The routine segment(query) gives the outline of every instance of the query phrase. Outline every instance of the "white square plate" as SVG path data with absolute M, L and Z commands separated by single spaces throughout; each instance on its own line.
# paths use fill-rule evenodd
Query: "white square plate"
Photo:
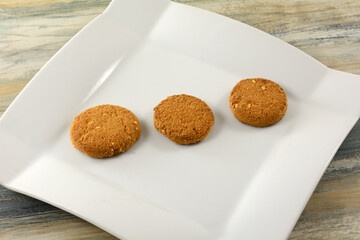
M 269 35 L 249 26 L 216 14 L 164 0 L 156 1 L 114 0 L 105 12 L 82 30 L 45 65 L 19 95 L 3 116 L 0 123 L 0 143 L 2 150 L 0 181 L 4 186 L 50 203 L 83 218 L 120 238 L 133 240 L 148 239 L 222 239 L 286 239 L 317 183 L 339 146 L 359 117 L 360 109 L 360 76 L 331 70 L 295 48 Z M 142 137 L 128 152 L 109 159 L 92 159 L 73 148 L 68 133 L 73 118 L 82 111 L 97 104 L 115 104 L 128 108 L 138 116 L 142 129 Z M 153 108 L 167 96 L 182 93 L 194 95 L 208 103 L 215 115 L 215 123 L 208 137 L 202 143 L 189 146 L 176 145 L 157 132 L 153 126 Z M 265 128 L 255 128 L 239 123 L 228 108 L 228 96 L 233 86 L 240 80 L 249 77 L 262 77 L 271 79 L 282 85 L 288 96 L 288 113 L 278 124 Z

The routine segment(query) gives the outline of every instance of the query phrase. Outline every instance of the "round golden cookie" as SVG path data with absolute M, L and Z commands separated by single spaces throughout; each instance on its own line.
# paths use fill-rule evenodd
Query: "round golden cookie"
M 180 144 L 189 144 L 201 141 L 208 135 L 214 122 L 214 116 L 208 105 L 203 101 L 196 97 L 184 94 L 179 95 L 173 95 L 160 102 L 154 109 L 154 125 L 157 130 L 162 133 L 168 138 L 174 142 Z
M 257 127 L 265 127 L 276 123 L 282 119 L 286 112 L 287 108 L 287 98 L 286 94 L 280 85 L 270 80 L 259 78 L 248 79 L 242 80 L 235 85 L 231 92 L 229 99 L 231 109 L 235 117 L 240 121 L 246 124 Z
M 141 130 L 139 122 L 136 116 L 130 111 L 122 107 L 114 105 L 100 105 L 88 109 L 76 116 L 70 128 L 70 138 L 75 148 L 92 157 L 99 158 L 111 157 L 112 156 L 128 150 L 139 138 L 141 134 Z

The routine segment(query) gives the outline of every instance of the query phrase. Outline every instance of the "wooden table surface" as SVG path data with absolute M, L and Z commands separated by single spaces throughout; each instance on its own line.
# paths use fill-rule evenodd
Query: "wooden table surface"
M 258 28 L 275 36 L 291 44 L 307 53 L 327 66 L 339 70 L 360 74 L 360 1 L 333 1 L 325 0 L 303 1 L 290 1 L 270 0 L 266 1 L 228 0 L 176 0 L 179 2 L 216 12 Z M 51 56 L 84 26 L 103 11 L 111 0 L 0 0 L 0 113 L 1 115 L 22 89 Z M 343 143 L 319 183 L 289 238 L 290 239 L 360 239 L 360 122 L 358 122 Z M 6 189 L 0 185 L 0 239 L 117 239 L 104 231 L 70 214 L 42 202 Z

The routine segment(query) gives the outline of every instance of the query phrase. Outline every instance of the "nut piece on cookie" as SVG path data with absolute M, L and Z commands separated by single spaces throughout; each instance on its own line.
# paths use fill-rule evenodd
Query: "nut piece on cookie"
M 168 96 L 167 98 L 159 103 L 154 109 L 154 125 L 157 130 L 174 142 L 180 144 L 192 144 L 203 140 L 209 133 L 214 123 L 214 116 L 208 105 L 203 101 L 196 97 L 184 94 L 179 95 Z
M 140 138 L 141 130 L 139 122 L 136 116 L 130 111 L 122 107 L 114 105 L 100 105 L 88 109 L 76 116 L 70 128 L 70 136 L 72 143 L 76 149 L 92 157 L 99 158 L 111 157 L 112 156 L 126 151 Z
M 261 78 L 253 78 L 242 80 L 235 85 L 231 92 L 229 99 L 230 107 L 234 115 L 240 122 L 257 127 L 265 127 L 276 123 L 283 118 L 287 110 L 287 97 L 285 91 L 276 83 L 270 80 Z

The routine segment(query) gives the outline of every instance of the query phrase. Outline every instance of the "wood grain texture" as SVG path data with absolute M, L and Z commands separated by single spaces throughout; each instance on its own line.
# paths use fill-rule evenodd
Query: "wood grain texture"
M 39 6 L 48 4 L 51 1 L 47 0 L 2 0 L 0 4 L 0 8 L 11 8 L 18 7 L 35 6 Z M 57 2 L 63 2 L 63 3 L 67 2 L 71 2 L 73 0 L 52 0 L 51 3 L 53 4 Z
M 307 1 L 290 1 L 270 0 L 266 1 L 228 0 L 177 0 L 180 2 L 215 12 L 256 27 L 277 37 L 297 47 L 331 68 L 353 73 L 360 74 L 360 1 L 327 1 L 323 0 Z M 4 0 L 0 2 L 0 114 L 2 114 L 25 85 L 53 54 L 83 27 L 105 9 L 110 0 Z M 360 239 L 360 122 L 358 122 L 343 143 L 319 183 L 289 238 L 294 239 Z M 70 214 L 37 200 L 8 190 L 0 185 L 0 239 L 117 239 L 106 232 Z

